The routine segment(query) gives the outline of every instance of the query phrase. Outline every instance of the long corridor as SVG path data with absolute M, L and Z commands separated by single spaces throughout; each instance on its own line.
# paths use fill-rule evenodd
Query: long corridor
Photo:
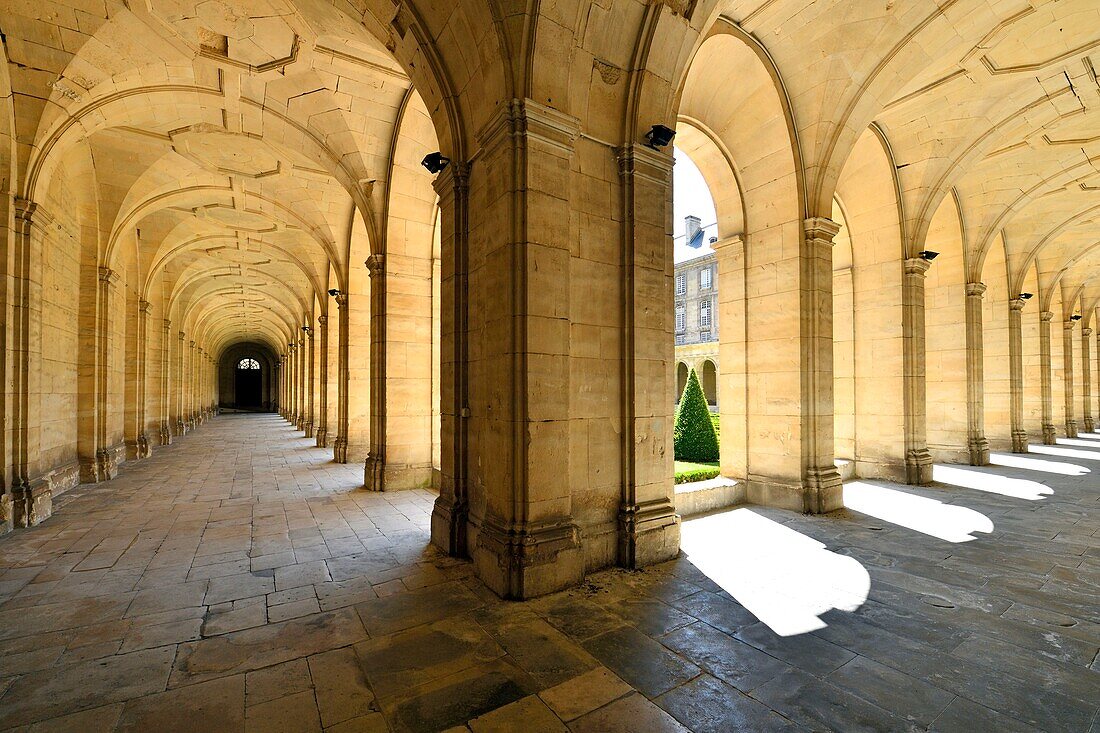
M 489 731 L 834 730 L 1099 731 L 1100 681 L 1100 433 L 1021 455 L 995 455 L 992 468 L 936 467 L 936 485 L 923 488 L 857 481 L 845 487 L 846 510 L 820 517 L 749 506 L 684 523 L 681 558 L 643 571 L 610 570 L 593 575 L 582 587 L 525 603 L 502 602 L 473 579 L 470 563 L 446 557 L 428 546 L 432 492 L 371 493 L 361 489 L 362 465 L 341 465 L 275 415 L 222 415 L 141 462 L 124 464 L 117 480 L 79 487 L 60 497 L 48 522 L 0 538 L 0 731 L 290 731 Z

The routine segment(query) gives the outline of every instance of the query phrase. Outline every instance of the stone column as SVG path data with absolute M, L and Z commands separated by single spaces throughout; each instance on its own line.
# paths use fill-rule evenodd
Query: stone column
M 288 374 L 289 399 L 288 403 L 289 407 L 288 420 L 293 426 L 297 425 L 298 417 L 297 408 L 298 404 L 297 400 L 298 384 L 298 352 L 297 345 L 293 342 L 288 342 L 289 365 Z
M 138 361 L 137 370 L 138 383 L 137 388 L 137 424 L 136 453 L 138 458 L 144 458 L 151 455 L 151 445 L 147 431 L 147 410 L 148 392 L 147 385 L 148 371 L 147 367 L 149 346 L 148 339 L 148 317 L 152 307 L 150 303 L 144 300 L 138 300 L 138 345 L 136 357 Z
M 1008 335 L 1009 340 L 1010 411 L 1012 448 L 1013 453 L 1028 453 L 1028 435 L 1024 427 L 1023 409 L 1024 393 L 1022 338 L 1022 311 L 1026 302 L 1019 298 L 1014 298 L 1009 301 Z
M 1092 388 L 1090 348 L 1093 329 L 1087 327 L 1082 329 L 1082 340 L 1081 344 L 1082 352 L 1082 415 L 1083 429 L 1089 433 L 1094 432 L 1095 428 L 1092 413 Z
M 1074 327 L 1076 322 L 1070 319 L 1063 322 L 1064 386 L 1065 424 L 1067 437 L 1075 439 L 1078 435 L 1078 431 L 1074 406 Z
M 1056 431 L 1053 422 L 1051 349 L 1050 336 L 1050 324 L 1054 314 L 1049 311 L 1044 311 L 1039 314 L 1040 367 L 1041 387 L 1043 444 L 1054 445 L 1056 441 Z
M 929 484 L 932 480 L 932 458 L 927 448 L 926 415 L 927 386 L 926 375 L 925 300 L 924 288 L 926 274 L 931 262 L 921 258 L 909 258 L 904 262 L 903 299 L 903 332 L 904 346 L 903 359 L 905 376 L 904 401 L 905 409 L 906 477 L 907 483 L 916 485 Z
M 196 403 L 196 384 L 195 377 L 197 370 L 195 340 L 190 340 L 187 356 L 186 403 L 186 416 L 188 428 L 192 430 L 197 426 L 196 413 L 195 407 Z
M 304 338 L 299 335 L 296 347 L 296 358 L 297 378 L 296 389 L 297 393 L 296 406 L 297 418 L 295 423 L 298 430 L 304 431 L 306 419 L 306 393 L 308 389 L 307 372 L 307 355 Z
M 983 282 L 966 283 L 965 311 L 967 387 L 968 435 L 968 448 L 970 456 L 970 465 L 980 466 L 989 464 L 990 447 L 984 432 L 984 355 L 982 301 L 987 288 Z
M 316 356 L 314 344 L 314 336 L 312 327 L 307 326 L 304 331 L 307 344 L 305 364 L 307 376 L 305 380 L 306 392 L 306 414 L 303 426 L 305 437 L 309 438 L 314 437 L 315 403 L 314 395 L 316 388 L 315 360 Z
M 0 531 L 8 526 L 31 527 L 52 515 L 52 489 L 42 475 L 39 463 L 40 435 L 39 397 L 41 389 L 41 334 L 39 326 L 41 319 L 41 247 L 33 246 L 34 230 L 51 224 L 51 218 L 32 201 L 16 197 L 14 201 L 14 228 L 11 251 L 7 253 L 11 288 L 11 319 L 7 325 L 10 336 L 10 383 L 5 385 L 10 396 L 10 422 L 6 429 L 5 439 L 10 440 L 9 471 L 11 494 L 0 497 Z
M 372 254 L 364 263 L 368 271 L 370 282 L 370 348 L 369 352 L 370 388 L 370 416 L 369 449 L 364 468 L 364 486 L 370 491 L 385 491 L 387 396 L 387 347 L 386 280 L 385 257 L 381 254 Z
M 341 292 L 335 296 L 338 309 L 338 375 L 337 436 L 334 442 L 334 462 L 339 463 L 346 463 L 348 447 L 348 389 L 349 367 L 348 360 L 349 318 L 348 295 Z
M 184 368 L 185 332 L 179 330 L 177 340 L 176 363 L 176 372 L 177 376 L 173 398 L 176 407 L 175 416 L 174 434 L 178 436 L 183 435 L 186 431 L 186 423 L 184 413 L 184 401 L 185 379 Z
M 833 444 L 834 425 L 833 402 L 832 282 L 832 241 L 841 226 L 824 217 L 805 220 L 801 266 L 800 309 L 803 332 L 801 380 L 801 398 L 803 402 L 802 432 L 804 464 L 804 512 L 821 513 L 832 511 L 843 507 L 841 479 L 834 463 Z
M 679 553 L 680 523 L 674 504 L 672 421 L 674 382 L 669 366 L 674 360 L 673 322 L 669 307 L 653 308 L 653 295 L 669 293 L 668 240 L 665 211 L 672 170 L 671 150 L 663 153 L 638 144 L 616 150 L 622 198 L 623 223 L 620 229 L 623 275 L 622 291 L 624 344 L 621 365 L 623 478 L 618 517 L 618 564 L 632 569 L 674 557 Z
M 96 483 L 117 477 L 117 459 L 108 443 L 109 438 L 107 430 L 108 408 L 108 381 L 110 329 L 110 305 L 113 286 L 119 277 L 108 267 L 98 267 L 98 289 L 96 305 L 93 403 L 94 420 L 92 454 L 80 456 L 81 483 Z
M 170 385 L 169 369 L 170 365 L 170 348 L 171 322 L 168 318 L 162 320 L 162 334 L 161 339 L 162 343 L 160 383 L 161 387 L 161 408 L 159 432 L 159 445 L 169 445 L 171 441 L 172 431 L 171 432 Z
M 441 299 L 440 350 L 441 472 L 440 493 L 434 505 L 431 523 L 431 542 L 451 556 L 467 556 L 468 550 L 467 537 L 469 505 L 468 480 L 469 378 L 469 298 L 468 289 L 469 245 L 468 238 L 469 168 L 465 162 L 454 161 L 435 179 L 434 186 L 439 196 L 442 251 L 454 253 L 452 257 L 444 258 L 440 285 Z
M 326 314 L 317 318 L 320 342 L 319 355 L 319 377 L 317 386 L 318 392 L 318 409 L 315 436 L 317 447 L 327 447 L 327 428 L 328 408 L 327 404 L 328 390 L 328 318 Z

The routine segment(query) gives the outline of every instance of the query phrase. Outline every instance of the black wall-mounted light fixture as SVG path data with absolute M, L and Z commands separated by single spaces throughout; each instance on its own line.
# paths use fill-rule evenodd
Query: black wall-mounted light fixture
M 1078 321 L 1082 319 L 1082 315 L 1076 314 L 1074 314 L 1070 316 L 1071 321 Z
M 436 174 L 445 169 L 450 162 L 450 159 L 444 156 L 439 152 L 434 152 L 425 156 L 421 163 L 431 174 Z
M 333 288 L 328 290 L 328 294 L 333 297 L 336 297 L 340 295 L 340 291 L 335 288 Z
M 666 126 L 658 124 L 653 126 L 645 133 L 644 137 L 648 146 L 655 149 L 663 148 L 670 144 L 675 136 L 677 132 Z
M 1032 293 L 1024 292 L 1019 294 L 1018 299 L 1025 301 L 1030 299 L 1034 296 Z
M 924 250 L 917 253 L 919 258 L 923 259 L 930 262 L 940 255 L 940 253 L 934 251 Z

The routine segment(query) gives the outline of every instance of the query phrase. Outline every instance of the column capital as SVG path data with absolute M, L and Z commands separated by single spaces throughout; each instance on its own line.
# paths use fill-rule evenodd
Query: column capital
M 468 191 L 468 186 L 470 167 L 468 163 L 452 160 L 443 171 L 438 174 L 432 184 L 437 193 L 441 198 L 455 191 Z
M 1018 298 L 1013 298 L 1009 300 L 1009 306 L 1011 311 L 1022 311 L 1027 302 Z
M 918 257 L 905 259 L 905 275 L 915 275 L 924 278 L 931 264 L 928 260 Z
M 631 145 L 615 148 L 616 159 L 618 164 L 618 172 L 621 179 L 633 176 L 644 178 L 662 185 L 666 185 L 671 177 L 675 159 L 667 153 L 662 153 L 646 145 L 638 144 Z
M 195 342 L 194 340 L 190 340 L 189 343 L 189 347 L 193 349 L 195 346 Z
M 163 318 L 163 328 L 166 333 L 170 332 L 171 323 L 170 319 L 165 318 L 164 320 Z
M 317 318 L 318 324 L 322 326 L 327 325 L 328 321 L 327 315 L 322 315 Z
M 1068 319 L 1063 322 L 1063 328 L 1067 331 L 1072 331 L 1076 325 L 1076 321 Z
M 1087 337 L 1091 336 L 1094 330 L 1090 327 L 1086 327 L 1082 329 L 1082 336 Z
M 138 304 L 138 308 L 139 312 L 146 315 L 150 313 L 152 308 L 151 303 L 143 299 L 139 299 Z
M 346 293 L 341 292 L 335 296 L 335 300 L 339 308 L 342 310 L 347 306 L 348 301 L 348 297 Z
M 1042 311 L 1039 315 L 1041 322 L 1048 322 L 1052 321 L 1054 315 L 1053 312 L 1047 311 Z
M 98 276 L 100 281 L 110 285 L 117 281 L 118 277 L 116 272 L 110 268 L 102 266 L 98 268 Z
M 740 233 L 723 238 L 716 242 L 710 244 L 710 247 L 716 252 L 723 250 L 728 247 L 743 248 L 744 246 L 744 235 Z
M 178 334 L 178 338 L 180 341 L 184 341 L 186 337 L 184 332 L 179 330 Z
M 833 239 L 840 230 L 841 225 L 825 217 L 812 217 L 804 220 L 803 224 L 805 235 L 807 239 L 826 240 L 832 245 Z
M 372 280 L 377 276 L 384 275 L 385 258 L 383 254 L 377 253 L 369 256 L 364 263 Z
M 514 98 L 498 106 L 497 111 L 476 135 L 476 139 L 488 155 L 498 147 L 520 135 L 558 148 L 567 152 L 572 152 L 581 126 L 579 119 L 532 100 Z
M 966 296 L 981 298 L 987 290 L 987 286 L 983 283 L 979 282 L 968 282 L 966 285 Z

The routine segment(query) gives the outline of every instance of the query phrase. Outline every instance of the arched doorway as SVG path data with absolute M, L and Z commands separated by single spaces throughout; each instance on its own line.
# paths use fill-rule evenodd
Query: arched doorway
M 688 375 L 688 366 L 683 362 L 679 362 L 677 366 L 677 381 L 676 402 L 678 403 L 682 396 L 687 383 Z
M 703 361 L 701 378 L 702 386 L 705 397 L 709 406 L 713 407 L 717 407 L 717 371 L 715 363 L 710 360 Z
M 236 366 L 235 379 L 235 389 L 237 408 L 242 409 L 258 410 L 263 408 L 262 389 L 262 373 L 259 361 L 250 357 L 239 360 Z

